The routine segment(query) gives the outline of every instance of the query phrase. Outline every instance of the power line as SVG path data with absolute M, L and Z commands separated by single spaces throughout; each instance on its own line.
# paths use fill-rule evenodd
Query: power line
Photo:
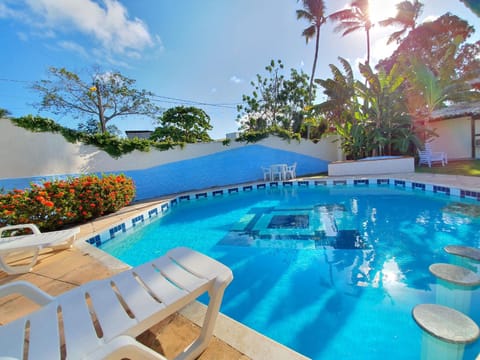
M 176 98 L 164 96 L 157 95 L 153 95 L 152 97 L 154 101 L 167 103 L 178 104 L 184 104 L 204 106 L 221 107 L 221 108 L 236 109 L 237 103 L 214 103 L 202 102 L 191 100 Z M 160 100 L 162 99 L 167 99 L 165 100 Z
M 8 82 L 21 83 L 31 83 L 30 81 L 22 80 L 9 79 L 5 78 L 0 78 L 0 81 Z
M 235 109 L 239 103 L 216 103 L 204 102 L 193 100 L 184 99 L 164 96 L 153 94 L 151 97 L 153 101 L 164 103 L 182 105 L 192 105 L 203 106 L 216 107 L 230 109 Z M 0 82 L 26 83 L 28 84 L 32 82 L 31 81 L 11 79 L 5 78 L 0 78 Z

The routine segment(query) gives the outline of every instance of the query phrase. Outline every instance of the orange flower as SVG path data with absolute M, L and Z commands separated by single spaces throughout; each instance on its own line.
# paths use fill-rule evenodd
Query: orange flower
M 54 205 L 54 203 L 50 201 L 47 201 L 43 202 L 43 205 L 49 207 L 53 207 Z

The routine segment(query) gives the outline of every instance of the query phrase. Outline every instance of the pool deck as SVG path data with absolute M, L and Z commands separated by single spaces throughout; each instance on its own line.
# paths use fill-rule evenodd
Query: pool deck
M 96 248 L 87 244 L 84 240 L 144 211 L 149 208 L 165 200 L 168 197 L 136 203 L 123 209 L 116 213 L 80 226 L 78 240 L 73 248 L 57 252 L 42 251 L 37 264 L 30 273 L 18 275 L 10 275 L 0 272 L 0 284 L 18 280 L 25 280 L 31 282 L 52 295 L 57 295 L 91 280 L 106 278 L 129 267 L 125 264 Z M 217 322 L 214 337 L 206 351 L 198 358 L 202 360 L 215 359 L 308 359 L 221 314 Z M 156 325 L 139 337 L 140 341 L 163 354 L 168 358 L 172 358 L 195 338 L 199 332 L 198 324 L 204 311 L 204 306 L 198 303 L 193 303 L 186 308 Z M 473 191 L 480 191 L 480 178 L 476 177 L 415 173 L 407 174 L 389 174 L 384 177 L 460 188 Z M 38 308 L 35 304 L 17 295 L 0 299 L 0 326 Z M 382 178 L 382 175 L 363 176 L 332 177 L 334 178 L 364 179 L 369 177 Z M 320 179 L 329 179 L 327 176 Z

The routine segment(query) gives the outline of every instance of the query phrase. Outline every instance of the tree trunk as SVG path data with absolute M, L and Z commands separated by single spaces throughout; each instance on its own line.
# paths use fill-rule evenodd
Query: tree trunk
M 371 64 L 370 63 L 370 31 L 368 27 L 366 29 L 367 45 L 367 65 Z
M 107 132 L 106 127 L 106 123 L 104 115 L 104 109 L 103 107 L 101 94 L 100 87 L 99 83 L 96 83 L 97 102 L 97 106 L 99 111 L 99 118 L 101 130 L 102 133 L 106 133 Z
M 320 26 L 317 26 L 316 36 L 315 51 L 314 58 L 310 80 L 309 91 L 309 101 L 310 105 L 313 104 L 312 94 L 314 77 L 315 76 L 316 66 L 318 58 L 319 45 L 320 31 Z M 311 139 L 310 138 L 310 124 L 307 124 L 307 140 Z
M 314 59 L 313 63 L 309 89 L 309 100 L 311 105 L 313 102 L 312 96 L 313 84 L 316 69 L 317 59 L 318 61 L 319 42 L 320 32 L 320 28 L 321 27 L 317 26 L 316 37 L 316 41 Z

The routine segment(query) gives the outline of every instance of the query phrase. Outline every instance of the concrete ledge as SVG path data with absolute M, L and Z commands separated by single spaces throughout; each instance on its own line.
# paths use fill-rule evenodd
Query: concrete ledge
M 308 360 L 311 359 L 281 344 L 276 342 L 269 338 L 220 313 L 217 319 L 214 331 L 214 335 L 221 340 L 230 345 L 250 358 L 257 360 L 286 359 L 293 360 Z M 188 305 L 180 311 L 181 314 L 197 325 L 202 326 L 206 311 L 206 306 L 197 301 Z
M 386 157 L 370 158 L 354 161 L 341 161 L 333 162 L 328 165 L 328 175 L 331 176 L 360 175 L 385 174 L 402 173 L 413 173 L 415 170 L 413 157 L 402 157 Z

